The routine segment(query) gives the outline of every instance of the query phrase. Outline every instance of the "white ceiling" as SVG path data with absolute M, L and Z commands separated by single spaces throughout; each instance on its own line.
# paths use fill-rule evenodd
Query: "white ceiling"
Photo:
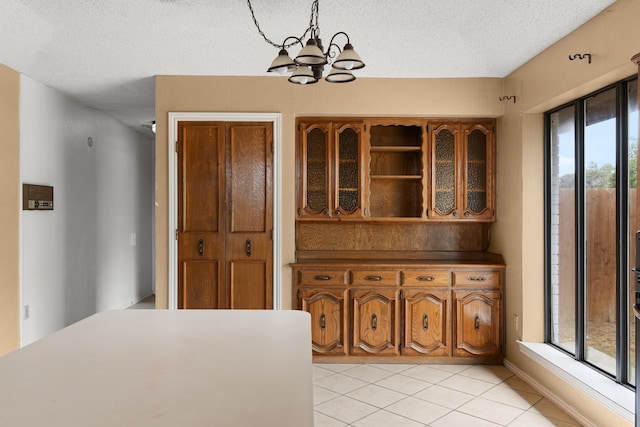
M 279 50 L 265 43 L 254 26 L 246 0 L 0 0 L 0 62 L 85 104 L 102 111 L 139 130 L 154 119 L 154 75 L 228 75 L 261 76 Z M 612 0 L 321 0 L 319 6 L 320 34 L 326 44 L 335 32 L 344 30 L 367 65 L 355 73 L 359 77 L 503 77 L 613 3 Z M 252 0 L 255 15 L 267 37 L 279 44 L 289 35 L 301 36 L 308 25 L 312 0 Z M 299 49 L 291 48 L 292 57 Z

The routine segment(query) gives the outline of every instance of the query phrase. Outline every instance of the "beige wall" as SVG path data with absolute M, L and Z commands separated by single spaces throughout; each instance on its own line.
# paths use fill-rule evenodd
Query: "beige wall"
M 516 94 L 518 102 L 507 107 L 498 124 L 498 197 L 499 221 L 492 230 L 492 250 L 504 254 L 507 265 L 506 309 L 507 359 L 575 409 L 598 425 L 616 426 L 629 425 L 623 418 L 607 410 L 519 352 L 518 340 L 544 342 L 544 227 L 543 208 L 544 204 L 543 171 L 544 112 L 612 83 L 635 74 L 638 70 L 630 61 L 631 56 L 640 51 L 640 28 L 637 24 L 637 18 L 640 14 L 640 0 L 620 0 L 586 24 L 534 58 L 504 79 L 505 94 Z M 592 64 L 585 61 L 569 61 L 568 56 L 576 53 L 592 53 Z M 518 330 L 514 327 L 514 315 L 520 319 Z
M 158 307 L 168 307 L 168 206 L 168 180 L 167 173 L 168 163 L 167 121 L 169 112 L 276 112 L 282 114 L 282 263 L 282 308 L 291 308 L 291 274 L 288 264 L 294 261 L 295 189 L 295 139 L 294 124 L 296 116 L 322 115 L 349 116 L 454 116 L 497 117 L 503 113 L 503 103 L 498 101 L 502 88 L 502 79 L 359 79 L 352 83 L 344 85 L 323 82 L 308 86 L 292 85 L 283 77 L 206 77 L 158 76 L 156 82 L 156 290 Z
M 19 344 L 20 270 L 19 266 L 20 218 L 20 203 L 19 117 L 19 103 L 20 81 L 19 73 L 0 64 L 0 129 L 2 129 L 0 164 L 0 224 L 2 224 L 2 239 L 0 239 L 0 356 L 18 348 Z

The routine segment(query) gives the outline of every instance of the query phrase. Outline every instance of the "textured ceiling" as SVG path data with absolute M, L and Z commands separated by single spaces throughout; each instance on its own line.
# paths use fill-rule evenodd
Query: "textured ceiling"
M 242 0 L 0 0 L 0 62 L 85 104 L 102 111 L 139 130 L 154 118 L 154 75 L 235 75 L 262 76 L 278 51 L 263 40 L 254 26 L 247 3 Z M 613 3 L 608 0 L 323 0 L 319 4 L 320 34 L 325 42 L 337 31 L 345 31 L 367 65 L 355 75 L 364 77 L 503 77 Z M 252 0 L 255 15 L 267 37 L 279 44 L 288 35 L 302 35 L 309 22 L 312 0 Z

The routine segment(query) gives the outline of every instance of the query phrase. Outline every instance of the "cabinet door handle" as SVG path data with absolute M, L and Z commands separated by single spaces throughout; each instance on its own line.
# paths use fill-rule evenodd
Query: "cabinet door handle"
M 373 331 L 376 331 L 377 329 L 377 321 L 378 319 L 376 314 L 374 313 L 371 318 L 371 327 Z
M 429 326 L 428 323 L 428 314 L 425 313 L 423 316 L 423 330 L 426 331 L 427 331 Z
M 252 244 L 250 239 L 247 239 L 245 244 L 245 248 L 247 257 L 250 257 L 252 253 Z
M 199 239 L 198 244 L 198 251 L 200 256 L 203 256 L 204 252 L 204 243 L 203 239 Z
M 324 331 L 326 327 L 326 317 L 325 313 L 322 313 L 320 316 L 320 329 Z
M 366 277 L 365 275 L 365 280 L 370 281 L 382 281 L 383 277 L 378 275 L 377 276 L 367 275 Z
M 458 210 L 454 210 L 453 212 L 453 216 L 456 217 L 460 216 L 459 215 L 459 214 Z
M 470 276 L 466 278 L 468 279 L 466 280 L 471 281 L 481 282 L 486 281 L 486 277 L 482 276 L 475 277 L 471 276 Z
M 313 277 L 314 280 L 321 281 L 328 281 L 332 279 L 332 277 L 327 275 L 317 275 Z
M 433 276 L 418 276 L 417 279 L 419 281 L 425 281 L 430 282 L 435 280 L 435 277 Z
M 480 328 L 480 319 L 478 314 L 476 314 L 474 318 L 474 327 L 477 332 Z

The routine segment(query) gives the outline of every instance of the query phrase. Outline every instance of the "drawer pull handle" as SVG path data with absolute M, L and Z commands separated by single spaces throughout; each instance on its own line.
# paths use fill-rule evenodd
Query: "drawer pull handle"
M 478 314 L 476 314 L 474 318 L 474 327 L 477 332 L 480 328 L 480 319 Z
M 204 241 L 203 239 L 199 239 L 198 244 L 198 250 L 199 256 L 203 256 L 204 254 Z
M 430 282 L 435 280 L 435 277 L 433 276 L 418 276 L 417 279 L 419 281 L 425 281 Z
M 366 277 L 365 275 L 365 280 L 370 281 L 382 281 L 383 279 L 383 277 L 381 276 L 377 276 L 367 275 Z
M 376 331 L 377 329 L 377 315 L 374 313 L 371 318 L 371 327 L 373 331 Z
M 315 277 L 314 275 L 314 280 L 323 281 L 328 281 L 332 279 L 332 277 L 327 275 L 316 275 Z
M 428 323 L 428 314 L 424 314 L 423 317 L 423 330 L 426 331 L 427 331 L 429 326 Z
M 252 255 L 252 243 L 250 239 L 247 239 L 245 243 L 245 246 L 246 256 L 249 257 Z
M 320 329 L 324 331 L 326 327 L 326 317 L 325 313 L 322 313 L 320 316 Z
M 486 281 L 486 277 L 482 276 L 476 277 L 470 276 L 466 278 L 468 279 L 466 280 L 471 281 L 481 282 Z

